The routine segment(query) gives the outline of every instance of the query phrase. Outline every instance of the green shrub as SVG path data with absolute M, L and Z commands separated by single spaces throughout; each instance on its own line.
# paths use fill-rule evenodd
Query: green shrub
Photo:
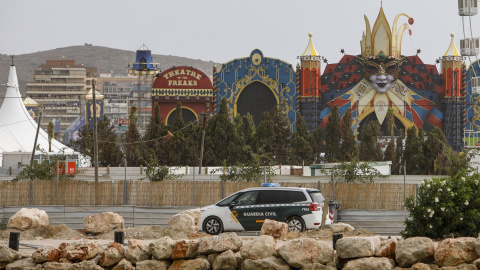
M 67 159 L 68 155 L 64 153 L 64 148 L 59 153 L 51 155 L 38 147 L 36 149 L 40 155 L 42 159 L 41 163 L 25 164 L 21 164 L 20 167 L 24 169 L 13 179 L 13 181 L 30 180 L 49 180 L 56 179 L 57 175 L 56 171 L 57 169 L 57 161 L 63 163 Z M 74 178 L 74 175 L 66 174 L 59 174 L 59 180 L 71 179 Z
M 465 171 L 451 177 L 435 178 L 426 181 L 418 188 L 417 198 L 413 197 L 405 199 L 405 208 L 410 211 L 409 217 L 405 221 L 406 228 L 402 233 L 403 237 L 423 236 L 438 239 L 442 238 L 446 235 L 453 234 L 456 236 L 469 236 L 476 237 L 480 231 L 480 174 L 466 175 Z

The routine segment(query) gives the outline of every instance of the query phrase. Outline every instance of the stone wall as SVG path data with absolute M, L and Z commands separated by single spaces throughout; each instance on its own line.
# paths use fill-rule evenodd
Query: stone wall
M 73 269 L 77 270 L 88 269 L 199 269 L 329 269 L 429 269 L 480 269 L 480 237 L 451 238 L 436 242 L 424 237 L 415 237 L 402 240 L 393 239 L 383 239 L 378 236 L 341 238 L 336 243 L 334 251 L 331 242 L 322 241 L 311 238 L 300 238 L 289 240 L 276 240 L 271 236 L 265 235 L 252 239 L 242 239 L 234 233 L 224 233 L 217 236 L 205 236 L 198 239 L 173 240 L 167 236 L 156 240 L 147 245 L 144 241 L 132 239 L 125 245 L 113 242 L 105 248 L 97 241 L 87 240 L 71 243 L 63 243 L 56 247 L 39 248 L 29 256 L 23 256 L 8 247 L 0 246 L 0 268 L 9 270 L 18 269 Z

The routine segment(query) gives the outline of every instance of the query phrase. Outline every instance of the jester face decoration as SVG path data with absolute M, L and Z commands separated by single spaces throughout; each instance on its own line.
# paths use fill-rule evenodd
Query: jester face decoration
M 365 77 L 369 82 L 372 88 L 373 88 L 379 93 L 384 93 L 393 86 L 393 82 L 398 79 L 398 73 L 401 65 L 405 60 L 404 58 L 400 59 L 396 59 L 392 57 L 387 58 L 381 51 L 378 56 L 374 58 L 362 59 L 360 57 L 360 63 L 362 64 Z

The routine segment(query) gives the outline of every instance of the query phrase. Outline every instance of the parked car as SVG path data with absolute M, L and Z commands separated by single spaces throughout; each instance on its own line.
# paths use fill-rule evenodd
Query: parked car
M 290 231 L 303 231 L 307 229 L 319 228 L 321 226 L 323 210 L 325 200 L 320 190 L 316 189 L 295 187 L 270 187 L 249 188 L 239 191 L 231 195 L 215 204 L 201 208 L 201 218 L 202 230 L 209 234 L 215 235 L 227 231 L 259 231 L 264 223 L 265 219 L 269 219 L 282 222 L 286 222 Z M 325 225 L 330 225 L 331 221 L 327 217 Z

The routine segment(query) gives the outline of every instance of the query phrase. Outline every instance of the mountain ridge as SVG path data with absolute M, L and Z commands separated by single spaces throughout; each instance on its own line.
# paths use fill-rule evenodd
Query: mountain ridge
M 127 75 L 128 65 L 135 62 L 136 55 L 136 51 L 131 51 L 100 46 L 95 46 L 86 44 L 82 45 L 71 46 L 32 53 L 15 55 L 13 60 L 16 67 L 21 96 L 25 98 L 26 88 L 26 83 L 33 82 L 34 71 L 41 65 L 46 63 L 46 60 L 58 60 L 63 58 L 75 60 L 75 64 L 82 64 L 86 67 L 97 67 L 97 73 L 112 72 L 116 75 Z M 154 54 L 152 53 L 153 62 L 158 63 L 158 68 L 162 71 L 175 66 L 191 66 L 200 70 L 208 76 L 212 76 L 214 62 L 177 56 Z M 8 79 L 9 70 L 12 60 L 10 56 L 6 54 L 0 54 L 0 83 L 7 83 Z

